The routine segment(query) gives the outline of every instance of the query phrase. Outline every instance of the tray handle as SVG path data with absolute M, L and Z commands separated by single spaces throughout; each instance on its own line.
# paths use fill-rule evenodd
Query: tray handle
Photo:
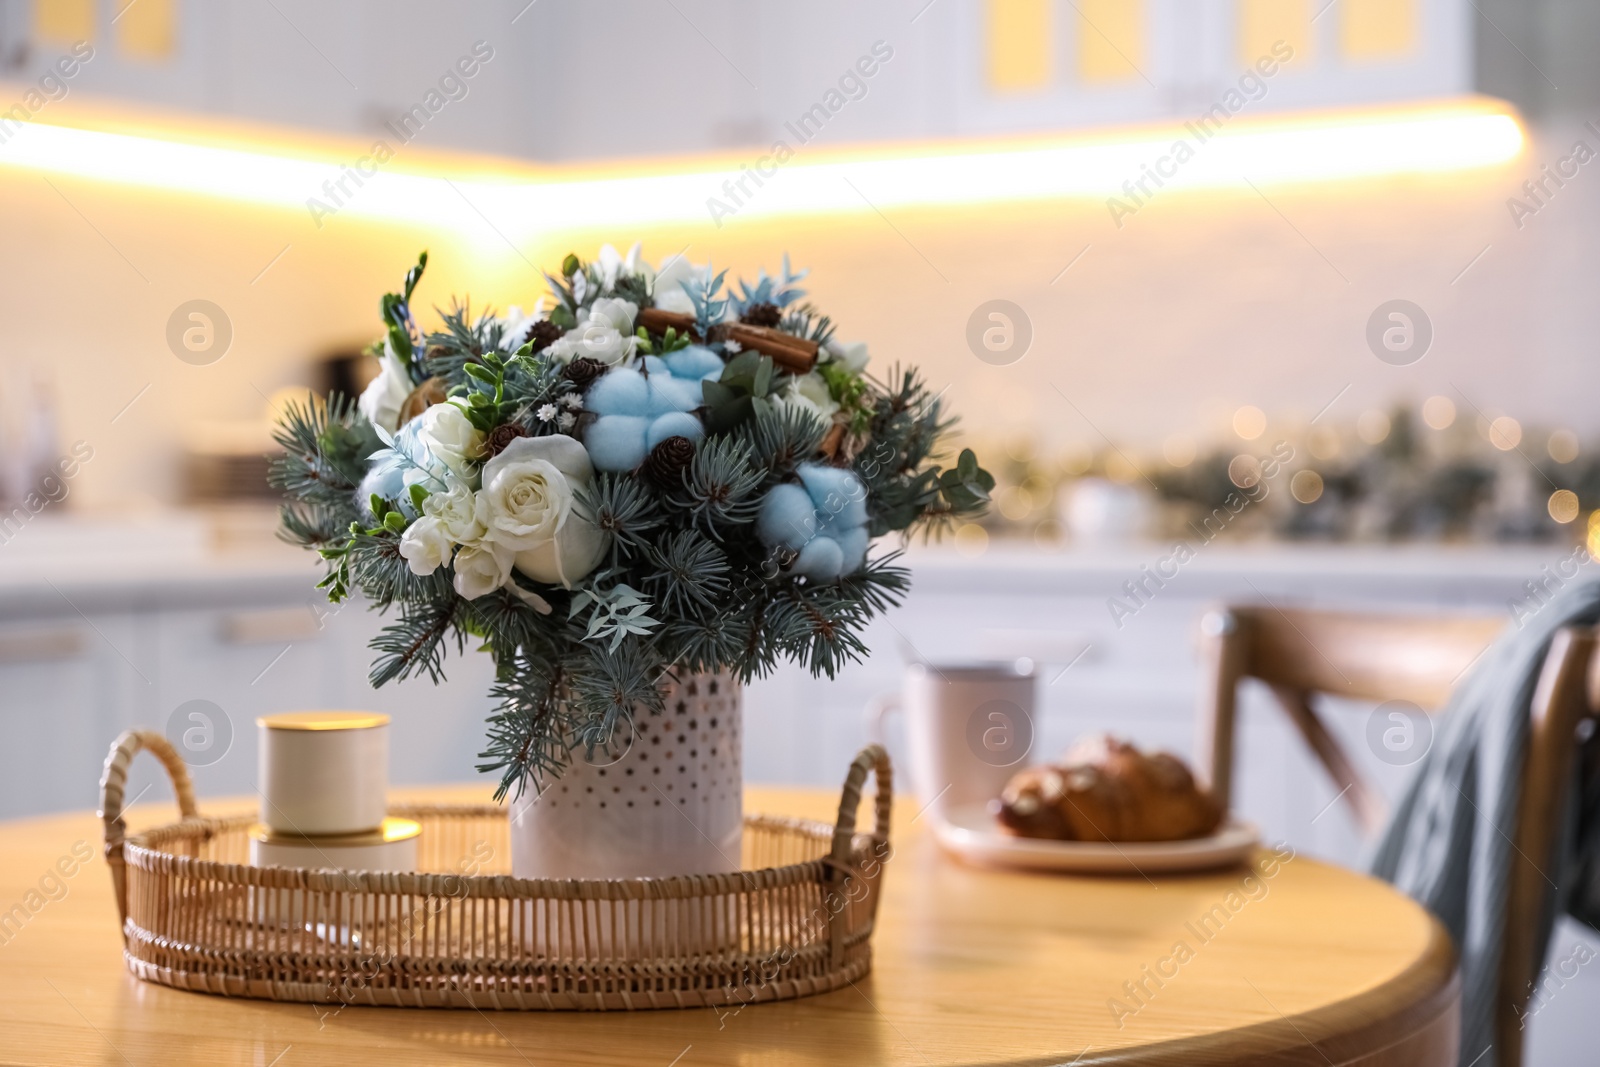
M 123 816 L 124 795 L 129 765 L 136 754 L 142 750 L 149 751 L 161 761 L 171 779 L 181 816 L 186 819 L 198 816 L 191 782 L 184 762 L 170 742 L 158 732 L 147 730 L 129 730 L 123 732 L 112 745 L 106 759 L 100 785 L 101 801 L 99 814 L 104 826 L 104 852 L 112 876 L 119 913 L 126 939 L 127 891 L 124 852 L 126 828 Z
M 875 774 L 877 785 L 875 808 L 875 825 L 872 835 L 880 846 L 889 839 L 892 807 L 892 771 L 888 754 L 881 745 L 873 744 L 862 749 L 853 762 L 844 782 L 831 849 L 831 861 L 840 867 L 848 867 L 863 785 L 869 773 Z
M 888 754 L 881 745 L 873 744 L 861 750 L 848 771 L 843 787 L 830 855 L 825 862 L 828 869 L 828 917 L 831 967 L 841 966 L 847 930 L 844 914 L 847 906 L 843 898 L 847 880 L 857 873 L 851 864 L 851 856 L 862 789 L 868 774 L 876 777 L 875 824 L 871 834 L 874 843 L 873 854 L 880 863 L 887 859 L 892 807 L 892 770 Z

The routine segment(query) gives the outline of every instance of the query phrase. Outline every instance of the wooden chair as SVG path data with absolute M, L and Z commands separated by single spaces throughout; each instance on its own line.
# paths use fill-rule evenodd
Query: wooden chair
M 1505 618 L 1364 615 L 1255 606 L 1235 606 L 1208 613 L 1202 623 L 1203 671 L 1198 763 L 1218 801 L 1227 807 L 1231 796 L 1238 682 L 1249 677 L 1266 684 L 1370 834 L 1382 826 L 1384 804 L 1325 725 L 1310 702 L 1313 693 L 1372 702 L 1405 700 L 1431 713 L 1443 708 L 1453 687 L 1505 627 Z M 1533 702 L 1499 980 L 1496 1039 L 1501 1067 L 1521 1067 L 1523 1048 L 1522 1017 L 1536 979 L 1533 966 L 1549 869 L 1555 858 L 1558 813 L 1574 771 L 1577 727 L 1600 706 L 1600 658 L 1595 657 L 1596 635 L 1591 629 L 1558 631 L 1542 670 Z

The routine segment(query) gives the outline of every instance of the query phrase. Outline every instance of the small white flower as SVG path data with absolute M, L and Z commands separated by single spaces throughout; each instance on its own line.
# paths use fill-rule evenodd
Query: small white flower
M 485 533 L 485 527 L 477 517 L 475 494 L 465 482 L 449 478 L 447 491 L 433 493 L 424 499 L 422 509 L 424 516 L 439 523 L 450 541 L 458 545 L 476 545 Z
M 433 456 L 459 478 L 470 480 L 473 464 L 483 457 L 484 435 L 470 423 L 461 409 L 454 403 L 433 404 L 422 413 L 418 438 Z
M 386 340 L 380 362 L 380 372 L 365 389 L 358 401 L 358 407 L 362 415 L 372 424 L 392 434 L 398 430 L 400 413 L 414 386 L 404 363 L 394 351 L 390 343 Z
M 418 576 L 430 575 L 450 558 L 453 546 L 442 522 L 438 518 L 424 517 L 412 523 L 403 533 L 398 552 L 407 562 L 411 571 Z
M 725 351 L 729 354 L 737 354 L 743 350 L 743 346 L 735 340 L 730 338 L 723 342 Z
M 827 357 L 821 361 L 835 363 L 851 374 L 860 374 L 865 368 L 869 359 L 867 345 L 863 342 L 842 343 L 837 341 L 830 341 L 823 347 L 823 354 Z
M 655 305 L 659 309 L 678 313 L 695 314 L 694 304 L 682 285 L 687 282 L 699 289 L 711 275 L 710 264 L 695 266 L 681 253 L 664 262 L 661 269 L 651 280 L 651 290 Z
M 546 403 L 539 408 L 536 413 L 537 418 L 542 422 L 549 422 L 556 418 L 558 410 L 555 404 L 550 403 Z
M 456 554 L 454 586 L 458 594 L 467 599 L 475 599 L 502 587 L 509 579 L 514 554 L 501 546 L 486 542 L 476 547 L 464 547 Z
M 563 430 L 569 430 L 576 424 L 577 418 L 571 411 L 561 413 L 557 421 L 558 427 Z
M 565 395 L 562 399 L 562 403 L 568 408 L 575 411 L 583 409 L 584 405 L 583 397 L 580 393 L 573 392 Z

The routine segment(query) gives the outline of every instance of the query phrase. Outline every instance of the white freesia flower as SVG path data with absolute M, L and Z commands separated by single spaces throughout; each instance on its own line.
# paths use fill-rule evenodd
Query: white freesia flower
M 631 248 L 626 258 L 620 256 L 612 245 L 606 244 L 600 249 L 597 260 L 601 275 L 602 291 L 609 292 L 613 290 L 620 272 L 625 271 L 630 274 L 638 273 L 640 266 L 641 244 L 636 242 Z
M 577 358 L 587 358 L 609 366 L 625 364 L 633 359 L 639 342 L 633 334 L 637 305 L 624 299 L 603 297 L 595 300 L 591 306 L 580 313 L 578 324 L 549 346 L 548 351 L 557 362 L 568 363 Z
M 824 349 L 828 357 L 824 362 L 831 362 L 852 374 L 860 374 L 865 368 L 869 359 L 867 345 L 863 342 L 842 343 L 830 340 Z
M 476 496 L 467 483 L 451 478 L 447 491 L 434 493 L 425 498 L 422 505 L 423 515 L 439 523 L 444 533 L 455 545 L 476 546 L 485 534 L 485 527 L 478 519 L 476 509 Z
M 405 365 L 386 339 L 378 376 L 366 387 L 358 401 L 358 407 L 362 415 L 371 423 L 392 434 L 398 430 L 400 412 L 414 387 Z
M 652 292 L 656 307 L 670 312 L 695 314 L 694 304 L 682 284 L 688 282 L 698 286 L 710 278 L 711 268 L 709 264 L 698 266 L 693 264 L 684 256 L 679 254 L 663 264 L 661 271 L 655 275 Z
M 418 576 L 430 575 L 449 560 L 453 547 L 452 540 L 447 533 L 443 524 L 438 518 L 424 517 L 411 523 L 403 533 L 398 552 L 407 562 L 411 571 Z
M 516 569 L 532 580 L 570 586 L 593 570 L 607 550 L 607 536 L 577 508 L 576 492 L 588 487 L 593 477 L 593 467 L 583 446 L 567 435 L 517 438 L 484 465 L 481 491 L 477 495 L 477 518 L 485 526 L 484 542 L 514 554 Z
M 833 400 L 826 380 L 816 370 L 804 375 L 792 377 L 787 391 L 779 396 L 780 402 L 811 412 L 824 422 L 828 422 L 839 409 L 839 404 Z
M 456 554 L 454 586 L 458 594 L 467 599 L 475 599 L 502 587 L 510 580 L 512 555 L 501 546 L 485 543 L 475 547 L 471 546 L 461 548 Z
M 470 479 L 472 474 L 472 464 L 483 456 L 484 436 L 467 418 L 464 412 L 454 403 L 446 402 L 432 405 L 422 413 L 418 438 L 433 456 L 459 478 Z

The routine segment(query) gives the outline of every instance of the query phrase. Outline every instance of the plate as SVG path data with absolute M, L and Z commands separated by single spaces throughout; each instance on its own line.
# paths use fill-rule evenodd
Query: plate
M 935 833 L 942 847 L 968 861 L 985 866 L 1074 873 L 1127 874 L 1174 873 L 1206 870 L 1243 863 L 1260 843 L 1259 831 L 1250 824 L 1229 819 L 1217 832 L 1206 837 L 1171 842 L 1131 843 L 1056 841 L 1015 837 L 1001 831 L 984 803 L 956 806 L 935 823 Z

